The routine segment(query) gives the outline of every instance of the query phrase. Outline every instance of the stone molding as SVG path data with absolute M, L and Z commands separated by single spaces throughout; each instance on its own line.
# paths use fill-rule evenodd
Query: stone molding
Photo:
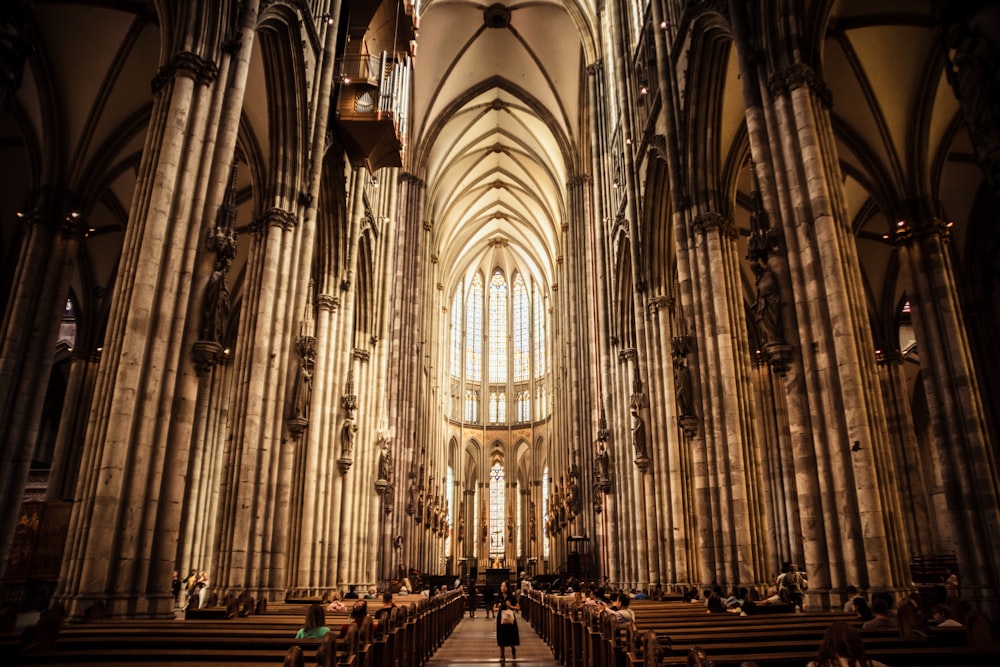
M 161 66 L 151 81 L 151 92 L 155 97 L 169 82 L 178 76 L 185 76 L 191 78 L 199 85 L 209 85 L 217 79 L 219 72 L 218 67 L 214 62 L 189 51 L 183 51 L 173 56 L 168 62 Z
M 796 63 L 781 71 L 772 73 L 767 82 L 768 89 L 773 97 L 788 95 L 790 92 L 802 87 L 808 87 L 825 108 L 830 109 L 832 105 L 832 93 L 818 74 L 811 68 L 803 63 Z

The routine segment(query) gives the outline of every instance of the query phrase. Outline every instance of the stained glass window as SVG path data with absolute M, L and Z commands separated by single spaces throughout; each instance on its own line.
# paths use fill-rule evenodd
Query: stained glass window
M 520 272 L 514 274 L 513 289 L 513 364 L 514 382 L 524 382 L 528 380 L 530 375 L 530 361 L 531 345 L 529 335 L 529 325 L 530 315 L 527 286 Z
M 450 363 L 450 372 L 452 376 L 458 378 L 461 374 L 461 363 L 463 336 L 462 335 L 462 298 L 464 281 L 460 281 L 453 298 L 451 314 L 451 340 Z
M 471 388 L 467 388 L 465 394 L 465 422 L 475 423 L 479 423 L 479 392 Z
M 537 285 L 533 290 L 534 320 L 534 372 L 535 378 L 543 377 L 546 367 L 545 346 L 546 332 L 545 311 L 543 302 L 538 292 Z
M 491 391 L 489 395 L 489 417 L 491 423 L 505 423 L 507 419 L 506 410 L 506 392 L 500 391 Z
M 505 548 L 505 479 L 504 468 L 496 461 L 490 469 L 490 517 L 489 554 L 490 558 L 504 557 Z
M 527 390 L 522 390 L 517 393 L 516 412 L 516 420 L 519 422 L 525 422 L 530 421 L 530 392 Z
M 489 308 L 489 382 L 494 383 L 507 383 L 508 344 L 507 318 L 507 282 L 502 272 L 497 268 L 490 281 Z
M 466 381 L 479 382 L 482 378 L 482 333 L 483 287 L 481 275 L 477 273 L 473 278 L 466 303 L 466 348 L 465 353 Z

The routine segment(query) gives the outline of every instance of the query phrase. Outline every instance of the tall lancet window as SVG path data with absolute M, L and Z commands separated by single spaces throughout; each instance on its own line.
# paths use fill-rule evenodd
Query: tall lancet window
M 461 281 L 455 292 L 452 304 L 451 317 L 451 329 L 450 373 L 453 378 L 461 378 L 462 366 L 462 349 L 463 345 L 462 326 L 462 301 L 463 285 Z
M 543 519 L 542 524 L 542 534 L 543 558 L 548 559 L 550 555 L 549 543 L 548 539 L 546 522 L 544 519 L 548 516 L 549 488 L 549 473 L 547 465 L 543 470 L 542 487 L 542 515 Z
M 515 383 L 527 382 L 530 377 L 530 353 L 529 324 L 530 316 L 527 287 L 520 272 L 514 274 L 513 289 L 513 370 Z
M 534 322 L 534 372 L 535 378 L 540 378 L 545 375 L 546 369 L 546 358 L 545 351 L 546 329 L 545 310 L 543 301 L 538 291 L 537 286 L 533 290 Z
M 489 306 L 489 383 L 506 383 L 508 358 L 507 349 L 508 336 L 507 329 L 507 282 L 502 271 L 496 269 L 490 281 Z
M 490 471 L 490 491 L 489 554 L 490 558 L 503 558 L 505 549 L 505 477 L 504 470 L 499 462 L 495 462 Z
M 477 272 L 472 279 L 466 301 L 465 316 L 465 380 L 466 384 L 465 397 L 465 422 L 478 423 L 480 398 L 479 384 L 482 379 L 482 360 L 483 330 L 482 326 L 483 304 L 483 284 L 481 275 Z

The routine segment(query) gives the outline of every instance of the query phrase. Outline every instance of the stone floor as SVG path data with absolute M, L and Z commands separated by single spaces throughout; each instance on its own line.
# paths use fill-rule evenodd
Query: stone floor
M 496 641 L 496 618 L 487 618 L 481 613 L 477 613 L 475 618 L 466 617 L 459 623 L 440 649 L 433 655 L 428 663 L 428 667 L 458 667 L 479 665 L 500 664 L 500 653 Z M 519 617 L 517 621 L 521 646 L 517 646 L 517 659 L 512 661 L 510 648 L 506 648 L 506 664 L 512 667 L 557 667 L 558 664 L 548 646 L 535 632 L 527 622 Z

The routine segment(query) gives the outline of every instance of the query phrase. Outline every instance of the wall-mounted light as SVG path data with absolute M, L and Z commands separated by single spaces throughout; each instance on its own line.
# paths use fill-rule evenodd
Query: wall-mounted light
M 334 20 L 333 16 L 329 13 L 323 13 L 321 17 L 323 21 L 324 21 L 329 25 L 333 25 L 334 21 Z
M 649 91 L 648 86 L 644 84 L 640 86 L 640 94 L 643 95 L 647 95 Z

